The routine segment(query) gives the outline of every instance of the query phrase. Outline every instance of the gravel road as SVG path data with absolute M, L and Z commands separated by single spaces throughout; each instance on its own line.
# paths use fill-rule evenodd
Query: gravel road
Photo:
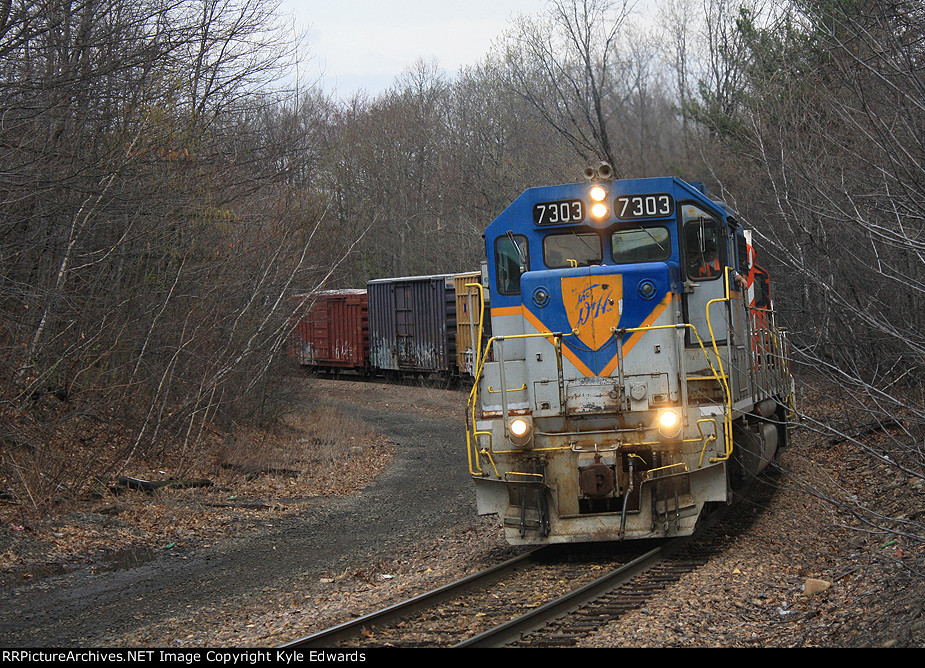
M 183 644 L 184 637 L 206 645 L 230 640 L 215 635 L 220 628 L 247 627 L 243 622 L 292 595 L 305 596 L 337 575 L 376 565 L 396 571 L 395 564 L 441 535 L 459 534 L 475 527 L 474 493 L 467 473 L 462 416 L 465 394 L 424 388 L 371 385 L 360 391 L 326 399 L 366 422 L 397 445 L 393 464 L 360 494 L 314 502 L 302 513 L 249 527 L 244 534 L 209 548 L 166 553 L 134 568 L 106 571 L 83 568 L 67 574 L 4 586 L 0 595 L 0 645 L 5 647 L 104 646 L 132 644 L 161 646 Z

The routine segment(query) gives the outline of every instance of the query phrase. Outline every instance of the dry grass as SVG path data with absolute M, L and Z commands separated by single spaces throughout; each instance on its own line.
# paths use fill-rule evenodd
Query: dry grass
M 168 486 L 149 493 L 120 486 L 110 458 L 83 442 L 66 439 L 47 443 L 45 448 L 23 448 L 16 452 L 4 452 L 2 488 L 7 493 L 0 501 L 0 571 L 22 570 L 39 563 L 69 561 L 89 555 L 142 546 L 159 549 L 209 543 L 229 536 L 252 521 L 299 512 L 316 497 L 346 495 L 364 487 L 387 466 L 395 449 L 392 444 L 355 418 L 314 399 L 301 402 L 306 408 L 293 409 L 272 428 L 242 428 L 229 435 L 213 431 L 195 447 L 161 452 L 159 457 L 135 456 L 121 474 L 151 482 L 208 480 L 209 486 L 196 487 Z M 76 494 L 71 486 L 47 484 L 53 474 L 61 480 L 95 480 L 96 484 L 78 486 L 83 490 Z

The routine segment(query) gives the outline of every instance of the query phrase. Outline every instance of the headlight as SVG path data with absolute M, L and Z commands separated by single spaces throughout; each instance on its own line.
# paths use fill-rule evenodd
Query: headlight
M 681 425 L 680 413 L 674 409 L 665 409 L 658 415 L 658 428 L 659 432 L 663 437 L 670 438 L 677 436 L 680 431 Z
M 609 212 L 607 205 L 603 202 L 607 196 L 607 191 L 601 185 L 594 185 L 588 192 L 589 196 L 594 202 L 591 207 L 591 213 L 594 218 L 600 220 L 606 217 Z
M 524 447 L 531 445 L 533 432 L 532 418 L 526 416 L 524 417 L 518 417 L 511 419 L 508 423 L 508 433 L 511 440 L 515 446 Z

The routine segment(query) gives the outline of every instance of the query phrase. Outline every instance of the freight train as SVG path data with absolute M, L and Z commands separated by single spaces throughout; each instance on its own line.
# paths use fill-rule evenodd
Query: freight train
M 367 376 L 409 377 L 440 381 L 450 381 L 473 376 L 480 334 L 484 336 L 491 329 L 481 323 L 483 293 L 481 289 L 479 272 L 377 279 L 368 282 L 365 289 L 328 290 L 296 297 L 296 301 L 305 302 L 309 305 L 294 327 L 291 353 L 303 367 Z
M 510 544 L 605 541 L 689 535 L 709 508 L 731 502 L 734 492 L 763 470 L 787 440 L 793 397 L 787 332 L 777 327 L 767 272 L 757 265 L 751 236 L 733 210 L 707 196 L 704 186 L 673 178 L 612 180 L 609 165 L 586 171 L 586 182 L 528 189 L 485 229 L 485 259 L 480 272 L 374 280 L 362 291 L 331 291 L 310 296 L 315 304 L 296 329 L 297 354 L 302 365 L 383 375 L 406 374 L 473 380 L 467 406 L 466 439 L 469 471 L 475 484 L 478 513 L 497 515 Z

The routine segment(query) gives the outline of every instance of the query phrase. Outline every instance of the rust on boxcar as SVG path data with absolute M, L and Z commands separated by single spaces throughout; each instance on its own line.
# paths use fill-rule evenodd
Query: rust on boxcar
M 368 304 L 367 291 L 358 289 L 323 291 L 307 295 L 300 295 L 296 298 L 307 302 L 307 310 L 294 329 L 295 352 L 300 364 L 313 367 L 347 369 L 361 371 L 369 368 L 368 321 Z

